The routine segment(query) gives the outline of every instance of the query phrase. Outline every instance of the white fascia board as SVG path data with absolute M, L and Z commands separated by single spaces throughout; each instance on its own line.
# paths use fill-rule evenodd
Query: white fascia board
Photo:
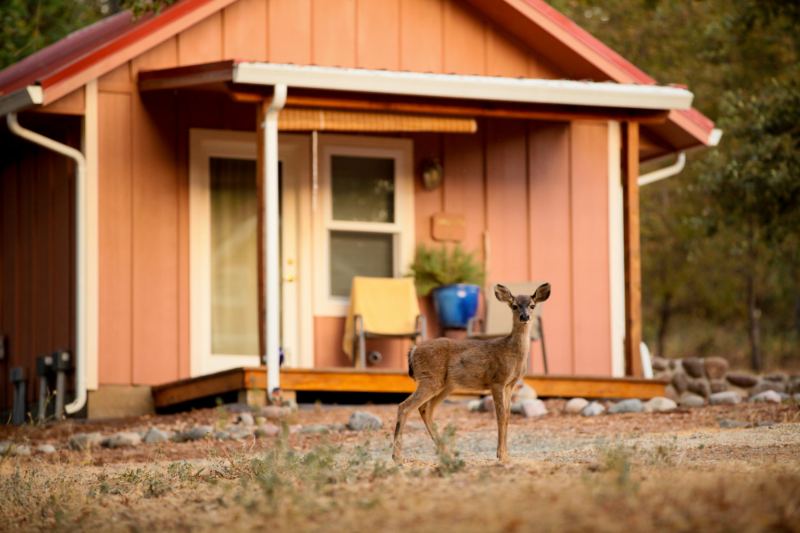
M 597 82 L 422 73 L 249 62 L 234 65 L 233 83 L 257 85 L 269 85 L 284 84 L 288 87 L 402 95 L 529 103 L 640 109 L 677 110 L 690 108 L 694 94 L 684 88 Z
M 43 102 L 43 91 L 40 85 L 30 85 L 6 95 L 0 96 L 0 117 L 13 112 L 21 111 L 35 105 L 41 105 Z

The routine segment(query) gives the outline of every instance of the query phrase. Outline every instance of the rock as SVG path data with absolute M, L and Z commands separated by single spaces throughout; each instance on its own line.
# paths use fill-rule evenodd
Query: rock
M 569 400 L 565 405 L 564 409 L 565 413 L 570 414 L 580 414 L 581 412 L 589 403 L 586 399 L 578 397 Z
M 781 394 L 775 391 L 771 390 L 767 390 L 753 396 L 750 400 L 752 402 L 781 403 L 782 399 Z
M 143 438 L 143 442 L 147 444 L 153 444 L 165 442 L 169 441 L 173 433 L 166 431 L 162 430 L 156 427 L 152 427 L 148 429 Z
M 729 389 L 728 382 L 724 379 L 710 379 L 709 381 L 710 389 L 711 393 L 723 392 Z
M 253 437 L 254 432 L 253 427 L 249 426 L 234 425 L 226 428 L 226 430 L 232 440 L 242 440 L 247 439 Z
M 759 381 L 757 377 L 752 375 L 741 373 L 727 373 L 726 376 L 727 381 L 731 384 L 735 386 L 745 388 L 749 388 L 755 386 Z
M 733 391 L 728 391 L 711 394 L 709 397 L 709 402 L 713 405 L 733 405 L 737 404 L 741 402 L 741 398 L 737 392 Z
M 677 403 L 669 398 L 663 397 L 654 397 L 646 402 L 644 405 L 644 412 L 669 412 L 675 410 L 677 407 Z
M 351 416 L 348 422 L 348 428 L 355 431 L 370 430 L 376 430 L 382 428 L 382 422 L 380 418 L 370 413 L 363 411 L 356 411 Z
M 720 419 L 719 424 L 720 428 L 727 429 L 745 428 L 749 426 L 747 422 L 729 419 Z
M 671 382 L 673 374 L 670 370 L 662 370 L 660 371 L 654 371 L 654 375 L 653 378 L 657 380 L 667 382 Z
M 269 405 L 261 408 L 261 415 L 269 419 L 282 419 L 287 417 L 293 413 L 292 407 L 286 406 Z
M 794 375 L 790 377 L 789 384 L 789 391 L 787 392 L 795 393 L 799 393 L 800 391 L 800 376 L 796 375 Z
M 543 401 L 538 399 L 526 399 L 521 401 L 522 407 L 522 413 L 525 418 L 532 418 L 542 416 L 547 414 L 547 409 Z
M 192 428 L 179 434 L 179 438 L 181 442 L 190 441 L 195 441 L 203 439 L 207 437 L 212 434 L 214 430 L 211 426 L 205 425 L 200 425 Z
M 689 379 L 686 374 L 682 371 L 677 371 L 673 373 L 673 374 L 671 383 L 675 389 L 678 394 L 682 394 L 688 390 Z
M 103 440 L 102 446 L 114 449 L 119 448 L 126 448 L 138 446 L 142 441 L 141 436 L 135 432 L 119 432 L 110 436 Z
M 71 436 L 68 442 L 69 447 L 74 450 L 85 450 L 100 446 L 104 439 L 102 435 L 98 432 L 93 432 L 91 433 L 77 433 Z
M 304 426 L 300 429 L 299 433 L 304 434 L 326 434 L 331 432 L 331 428 L 325 424 L 312 424 L 310 425 Z
M 475 400 L 470 400 L 467 405 L 469 413 L 470 412 L 480 412 L 482 409 L 482 401 L 479 399 L 473 399 Z
M 255 436 L 260 438 L 267 437 L 271 437 L 276 436 L 280 434 L 280 429 L 277 425 L 267 423 L 262 425 L 257 426 L 255 430 Z
M 258 426 L 264 425 L 267 421 L 266 417 L 261 416 L 257 416 L 256 418 L 255 416 L 255 425 Z
M 724 379 L 729 367 L 728 361 L 721 357 L 713 356 L 711 357 L 706 357 L 704 360 L 705 375 L 709 380 Z
M 792 396 L 792 400 L 795 402 L 800 403 L 800 393 L 794 393 Z
M 695 357 L 690 357 L 682 359 L 682 365 L 687 374 L 691 377 L 696 378 L 701 378 L 705 376 L 704 363 L 702 359 Z
M 289 432 L 290 434 L 294 434 L 299 433 L 302 428 L 302 426 L 298 424 L 299 425 L 290 425 L 289 428 Z
M 9 453 L 14 456 L 30 456 L 32 452 L 30 446 L 23 444 L 14 445 L 9 449 Z
M 494 402 L 492 396 L 486 396 L 481 399 L 481 412 L 495 412 Z
M 250 412 L 243 412 L 239 414 L 238 423 L 245 426 L 255 426 L 255 420 L 253 416 Z
M 510 404 L 510 412 L 513 414 L 523 414 L 523 411 L 522 402 L 515 402 Z
M 657 356 L 653 356 L 651 361 L 651 365 L 654 371 L 664 371 L 669 369 L 669 360 L 665 358 Z
M 670 399 L 674 401 L 678 401 L 679 395 L 677 391 L 673 385 L 671 384 L 670 384 L 665 387 L 665 396 Z
M 704 378 L 690 378 L 688 382 L 688 391 L 704 397 L 704 398 L 708 398 L 711 393 L 710 385 L 708 381 Z
M 584 407 L 584 408 L 581 412 L 581 416 L 587 416 L 587 417 L 600 415 L 605 412 L 605 408 L 599 403 L 594 401 Z
M 787 374 L 782 372 L 776 372 L 764 376 L 764 379 L 771 382 L 782 383 L 786 383 L 790 380 Z
M 218 430 L 214 432 L 212 436 L 214 440 L 224 441 L 228 440 L 231 440 L 231 434 L 226 431 L 222 430 Z
M 48 455 L 56 452 L 56 448 L 52 444 L 46 443 L 37 446 L 35 449 L 38 453 L 46 454 Z
M 684 392 L 680 397 L 678 403 L 683 407 L 701 407 L 706 405 L 706 401 L 704 397 L 695 394 L 690 392 Z
M 765 380 L 761 380 L 754 386 L 750 390 L 750 395 L 753 396 L 767 390 L 771 390 L 780 393 L 786 392 L 786 385 L 781 382 Z
M 644 406 L 640 399 L 627 399 L 616 403 L 608 409 L 609 414 L 634 413 L 638 413 L 644 411 Z
M 0 455 L 6 455 L 10 448 L 11 448 L 12 444 L 10 441 L 0 441 Z
M 534 400 L 538 398 L 536 391 L 532 387 L 521 381 L 519 381 L 515 386 L 512 396 L 511 401 L 514 402 L 520 402 L 527 399 L 531 399 Z

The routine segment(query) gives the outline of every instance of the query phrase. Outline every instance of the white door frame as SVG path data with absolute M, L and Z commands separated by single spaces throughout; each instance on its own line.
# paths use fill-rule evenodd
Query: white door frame
M 260 355 L 211 354 L 210 217 L 209 171 L 208 161 L 211 156 L 256 160 L 256 133 L 224 130 L 190 129 L 189 189 L 190 277 L 190 373 L 192 377 L 239 367 L 260 365 Z M 282 279 L 283 300 L 282 305 L 282 339 L 286 355 L 285 366 L 313 367 L 313 321 L 311 299 L 311 268 L 310 146 L 309 139 L 302 135 L 282 135 L 279 142 L 279 157 L 283 164 L 282 207 L 282 268 L 285 272 Z M 288 260 L 293 260 L 294 265 L 288 265 Z

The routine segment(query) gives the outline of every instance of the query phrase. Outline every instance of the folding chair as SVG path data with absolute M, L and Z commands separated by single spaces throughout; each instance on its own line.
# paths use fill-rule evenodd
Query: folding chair
M 427 332 L 425 317 L 421 315 L 413 278 L 377 278 L 356 276 L 352 281 L 349 312 L 346 319 L 343 349 L 351 358 L 355 367 L 366 368 L 366 340 L 382 338 L 410 338 L 416 343 L 425 339 Z
M 513 318 L 507 304 L 499 301 L 491 294 L 487 293 L 486 302 L 486 318 L 484 322 L 474 318 L 468 323 L 467 330 L 468 338 L 494 338 L 509 335 L 513 325 Z M 531 340 L 541 342 L 544 373 L 548 375 L 548 366 L 542 316 L 543 307 L 544 303 L 538 303 L 531 316 L 532 323 L 530 335 Z M 508 283 L 502 282 L 514 295 L 521 294 L 533 295 L 542 282 L 528 282 Z M 478 322 L 482 322 L 482 331 L 477 331 L 476 326 Z M 532 368 L 532 354 L 529 363 L 529 368 Z

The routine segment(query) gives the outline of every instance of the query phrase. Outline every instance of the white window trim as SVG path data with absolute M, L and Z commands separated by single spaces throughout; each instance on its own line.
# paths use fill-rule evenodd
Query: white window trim
M 319 135 L 319 202 L 314 225 L 314 248 L 318 253 L 315 271 L 315 316 L 346 317 L 350 299 L 330 296 L 330 248 L 329 231 L 341 230 L 348 231 L 394 233 L 394 277 L 404 275 L 413 258 L 415 242 L 413 169 L 412 162 L 413 144 L 410 139 L 338 135 Z M 336 221 L 332 219 L 331 158 L 335 155 L 393 158 L 395 162 L 395 221 L 391 223 L 381 223 L 346 221 Z

